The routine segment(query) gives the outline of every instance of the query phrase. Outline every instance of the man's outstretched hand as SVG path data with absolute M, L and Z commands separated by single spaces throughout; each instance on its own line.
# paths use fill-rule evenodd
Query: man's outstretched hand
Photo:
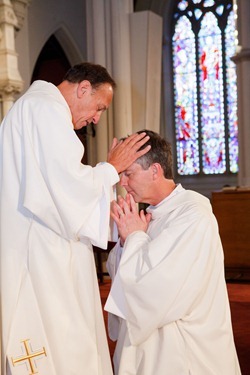
M 146 133 L 141 133 L 139 134 L 135 133 L 128 137 L 124 140 L 119 141 L 114 137 L 111 148 L 109 151 L 107 161 L 114 166 L 119 174 L 125 170 L 137 159 L 148 152 L 152 146 L 147 146 L 142 150 L 138 151 L 148 140 L 150 136 L 146 136 Z

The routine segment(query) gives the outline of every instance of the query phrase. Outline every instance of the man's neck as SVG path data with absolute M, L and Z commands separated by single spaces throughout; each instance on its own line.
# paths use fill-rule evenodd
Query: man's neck
M 152 197 L 148 203 L 153 206 L 155 206 L 157 205 L 172 193 L 176 186 L 175 182 L 173 180 L 165 179 L 161 182 L 163 183 L 158 184 L 152 196 Z

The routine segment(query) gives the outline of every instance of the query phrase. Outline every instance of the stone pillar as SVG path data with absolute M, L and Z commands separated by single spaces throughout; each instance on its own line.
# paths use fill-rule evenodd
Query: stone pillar
M 87 61 L 100 64 L 108 68 L 106 62 L 106 51 L 105 28 L 105 19 L 104 15 L 105 13 L 104 0 L 86 0 L 86 19 L 88 20 L 87 25 Z M 104 113 L 101 118 L 98 125 L 96 127 L 96 134 L 94 139 L 91 135 L 87 135 L 88 159 L 88 164 L 94 166 L 98 162 L 107 160 L 106 159 L 108 148 L 107 140 L 108 124 L 107 113 Z M 102 139 L 102 147 L 99 146 Z
M 111 11 L 112 18 L 111 21 L 112 24 L 111 29 L 111 42 L 112 48 L 111 52 L 112 60 L 112 67 L 114 76 L 117 82 L 117 88 L 114 100 L 114 133 L 116 137 L 120 138 L 132 133 L 133 131 L 132 116 L 131 69 L 131 52 L 130 45 L 131 47 L 130 28 L 129 17 L 133 10 L 132 0 L 120 0 L 118 1 L 111 1 L 112 6 Z
M 131 71 L 132 83 L 131 87 L 132 93 L 132 108 L 133 132 L 146 128 L 160 133 L 160 116 L 161 94 L 161 78 L 162 56 L 162 18 L 151 11 L 134 12 L 130 15 L 131 35 Z
M 232 58 L 236 64 L 237 74 L 238 98 L 238 119 L 239 141 L 239 163 L 238 186 L 250 186 L 250 107 L 249 103 L 250 93 L 250 19 L 250 0 L 237 0 L 238 8 L 238 16 L 237 20 L 238 38 L 239 44 L 236 55 Z
M 87 19 L 92 20 L 88 25 L 87 33 L 88 37 L 88 60 L 105 65 L 117 83 L 113 103 L 108 111 L 107 115 L 103 116 L 96 128 L 96 139 L 88 139 L 89 159 L 92 165 L 98 161 L 105 160 L 108 149 L 114 136 L 118 138 L 126 136 L 138 130 L 145 128 L 151 129 L 159 132 L 160 114 L 161 64 L 162 38 L 162 20 L 160 16 L 148 11 L 133 13 L 133 0 L 87 0 Z
M 118 138 L 132 132 L 131 103 L 131 85 L 130 62 L 129 25 L 129 15 L 132 11 L 132 0 L 88 0 L 86 4 L 87 6 L 87 19 L 93 20 L 87 26 L 88 60 L 105 66 L 117 83 L 117 88 L 115 91 L 114 99 L 107 113 L 103 114 L 99 123 L 96 127 L 96 139 L 88 138 L 88 157 L 92 165 L 99 161 L 106 160 L 107 153 L 114 136 Z
M 15 29 L 18 25 L 17 19 L 14 12 L 10 0 L 0 0 L 0 95 L 2 103 L 2 116 L 5 116 L 8 111 L 12 105 L 15 99 L 15 94 L 19 93 L 22 89 L 23 83 L 18 70 L 18 64 L 17 55 L 15 51 Z
M 14 27 L 16 27 L 18 31 L 23 27 L 24 21 L 26 17 L 27 8 L 31 2 L 33 0 L 11 0 L 12 5 L 13 3 L 13 7 L 16 17 L 17 17 L 18 25 Z

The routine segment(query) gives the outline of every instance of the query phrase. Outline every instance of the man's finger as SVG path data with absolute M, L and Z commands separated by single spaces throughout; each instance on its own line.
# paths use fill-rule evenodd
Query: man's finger
M 132 195 L 130 194 L 129 193 L 130 202 L 131 210 L 133 213 L 138 212 L 138 209 L 134 199 Z
M 113 149 L 117 146 L 118 142 L 117 138 L 113 138 L 112 144 L 110 149 L 112 150 Z
M 118 226 L 119 223 L 119 216 L 115 215 L 111 210 L 110 215 L 111 217 Z
M 117 201 L 112 201 L 111 206 L 111 211 L 114 215 L 119 216 L 118 209 L 119 207 L 117 203 L 115 202 Z
M 149 136 L 146 135 L 146 133 L 143 133 L 139 134 L 135 134 L 127 138 L 122 144 L 128 148 L 129 148 L 137 150 L 141 147 L 149 140 Z
M 138 158 L 142 156 L 148 152 L 151 148 L 151 146 L 149 145 L 147 146 L 143 149 L 139 151 L 136 152 L 136 157 Z

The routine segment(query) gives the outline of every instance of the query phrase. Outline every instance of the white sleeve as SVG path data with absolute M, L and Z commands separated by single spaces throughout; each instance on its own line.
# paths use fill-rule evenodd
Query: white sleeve
M 136 232 L 128 236 L 125 243 L 124 252 L 108 299 L 105 306 L 105 310 L 126 318 L 131 344 L 136 345 L 144 341 L 154 330 L 179 319 L 186 315 L 195 301 L 202 297 L 204 288 L 210 272 L 214 273 L 213 277 L 221 272 L 223 261 L 223 255 L 215 221 L 207 218 L 199 217 L 193 220 L 180 221 L 164 229 L 153 241 L 143 232 Z M 215 272 L 214 264 L 218 265 Z
M 50 106 L 45 101 L 35 101 L 23 109 L 28 112 L 23 116 L 28 118 L 22 133 L 23 151 L 23 179 L 21 183 L 20 202 L 20 209 L 27 209 L 38 220 L 61 236 L 75 241 L 82 240 L 86 237 L 96 246 L 106 248 L 109 231 L 109 222 L 111 191 L 112 186 L 119 181 L 119 177 L 114 167 L 107 163 L 101 163 L 94 167 L 83 165 L 81 161 L 84 150 L 83 146 L 74 131 L 68 109 L 64 106 L 57 102 Z M 35 108 L 36 118 L 29 114 L 34 113 Z

